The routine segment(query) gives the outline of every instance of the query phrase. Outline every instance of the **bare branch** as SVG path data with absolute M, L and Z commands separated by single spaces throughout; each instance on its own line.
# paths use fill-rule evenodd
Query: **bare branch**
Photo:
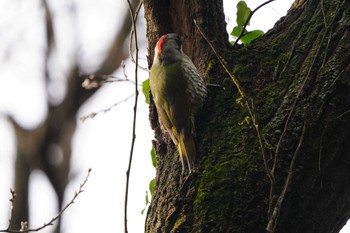
M 350 113 L 350 109 L 346 111 L 335 118 L 335 120 L 336 120 L 344 116 L 349 113 Z
M 115 37 L 113 42 L 110 48 L 107 50 L 108 52 L 105 58 L 100 67 L 95 73 L 110 74 L 113 72 L 118 68 L 122 61 L 128 57 L 127 50 L 124 45 L 130 32 L 130 27 L 132 27 L 132 22 L 128 13 L 127 11 L 124 16 L 120 16 L 118 17 L 123 17 L 122 22 L 118 25 L 121 25 L 120 29 L 115 33 Z M 135 7 L 139 4 L 139 0 L 130 0 L 133 7 Z
M 98 114 L 102 113 L 106 113 L 108 112 L 115 107 L 122 103 L 127 101 L 136 94 L 134 94 L 134 93 L 129 96 L 116 103 L 109 107 L 105 109 L 100 110 L 97 112 L 93 112 L 89 114 L 79 118 L 79 119 L 81 122 L 85 122 L 87 119 L 91 119 L 98 115 Z
M 135 13 L 130 2 L 130 0 L 127 0 L 129 10 L 131 19 L 132 21 L 132 30 L 134 39 L 135 49 L 135 58 L 136 56 L 135 65 L 135 95 L 134 110 L 132 136 L 131 146 L 130 151 L 128 167 L 126 174 L 126 188 L 125 193 L 124 214 L 124 233 L 128 233 L 127 222 L 127 213 L 128 199 L 129 183 L 130 173 L 132 161 L 135 142 L 136 136 L 136 125 L 137 113 L 138 97 L 139 93 L 138 88 L 138 67 L 139 69 L 138 60 L 138 54 L 139 50 L 138 46 L 138 42 L 136 26 L 136 22 L 137 14 L 135 17 Z M 138 5 L 141 6 L 141 3 Z
M 106 83 L 123 82 L 129 82 L 133 84 L 135 84 L 136 83 L 132 80 L 128 79 L 127 75 L 125 73 L 125 66 L 126 65 L 122 64 L 124 74 L 124 78 L 111 75 L 91 74 L 80 73 L 79 76 L 83 78 L 84 78 L 84 82 L 82 83 L 82 87 L 88 90 L 90 89 L 94 89 L 98 88 L 104 84 Z M 143 85 L 138 85 L 141 86 Z
M 131 27 L 129 42 L 129 53 L 130 59 L 135 65 L 136 63 L 136 62 L 133 56 L 132 51 L 132 47 L 134 35 L 135 31 L 134 32 L 134 27 Z M 143 3 L 143 0 L 141 0 L 138 5 L 136 10 L 135 11 L 134 15 L 133 22 L 135 22 L 135 26 L 136 24 L 139 12 Z M 143 67 L 138 64 L 137 64 L 139 68 L 147 72 L 149 72 L 149 70 L 147 68 Z
M 91 172 L 91 168 L 90 168 L 84 180 L 80 185 L 78 191 L 75 191 L 74 195 L 70 202 L 65 205 L 59 212 L 56 216 L 51 219 L 48 223 L 45 223 L 41 226 L 37 228 L 29 229 L 28 228 L 28 222 L 26 221 L 21 222 L 21 229 L 19 230 L 13 230 L 8 228 L 4 230 L 0 230 L 0 232 L 15 233 L 36 232 L 37 232 L 49 226 L 55 225 L 54 224 L 54 222 L 58 220 L 63 214 L 74 202 L 80 194 L 84 191 L 83 188 L 87 182 Z M 10 200 L 11 204 L 11 212 L 9 222 L 9 226 L 11 221 L 12 211 L 14 205 L 14 201 L 16 196 L 16 193 L 12 190 L 10 190 L 12 197 Z

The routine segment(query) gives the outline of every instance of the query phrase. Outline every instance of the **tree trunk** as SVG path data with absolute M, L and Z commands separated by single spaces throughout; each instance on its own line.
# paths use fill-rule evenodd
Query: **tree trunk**
M 185 37 L 184 52 L 192 58 L 207 83 L 220 85 L 219 87 L 208 85 L 208 98 L 196 121 L 196 137 L 197 149 L 196 170 L 188 176 L 181 177 L 181 167 L 176 149 L 169 139 L 160 130 L 154 104 L 150 105 L 150 119 L 156 135 L 155 145 L 158 163 L 156 181 L 156 188 L 146 220 L 145 232 L 223 232 L 328 233 L 339 232 L 350 216 L 350 107 L 350 37 L 349 26 L 350 4 L 344 0 L 304 0 L 296 1 L 286 16 L 280 19 L 272 30 L 246 47 L 239 46 L 231 47 L 227 40 L 222 1 L 198 0 L 158 1 L 144 0 L 149 46 L 149 65 L 153 56 L 153 49 L 160 35 L 170 32 L 175 32 Z M 194 20 L 216 49 L 222 60 L 228 66 L 229 76 L 195 25 Z M 233 84 L 232 79 L 238 80 L 238 84 Z

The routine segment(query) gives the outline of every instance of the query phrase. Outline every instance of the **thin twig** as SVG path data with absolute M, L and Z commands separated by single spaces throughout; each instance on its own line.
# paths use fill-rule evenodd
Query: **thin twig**
M 322 157 L 323 145 L 323 139 L 326 131 L 328 127 L 328 121 L 327 121 L 322 131 L 320 139 L 320 146 L 318 160 L 318 170 L 321 171 L 321 161 Z
M 284 73 L 289 65 L 293 56 L 294 56 L 296 49 L 295 42 L 294 40 L 291 48 L 291 49 L 289 53 L 288 58 L 282 70 L 278 76 L 277 79 L 281 79 L 280 78 Z
M 63 214 L 75 201 L 78 196 L 84 191 L 83 188 L 87 182 L 91 172 L 91 167 L 88 171 L 87 175 L 82 183 L 81 183 L 78 191 L 75 191 L 74 195 L 70 202 L 65 205 L 56 216 L 51 219 L 48 223 L 45 223 L 41 226 L 37 228 L 32 229 L 28 229 L 27 226 L 27 222 L 22 222 L 21 225 L 22 225 L 20 230 L 13 230 L 9 229 L 9 227 L 5 230 L 0 230 L 0 232 L 15 233 L 35 232 L 37 232 L 49 226 L 52 226 Z M 15 196 L 16 196 L 15 192 L 11 190 L 12 198 L 11 200 L 10 198 L 11 206 L 11 214 L 12 212 L 13 204 Z M 9 220 L 10 224 L 11 220 L 12 213 Z
M 274 177 L 279 155 L 279 151 L 282 145 L 282 142 L 284 137 L 287 132 L 289 125 L 291 119 L 296 107 L 297 103 L 306 83 L 309 77 L 314 66 L 316 60 L 319 56 L 321 52 L 321 48 L 324 40 L 326 36 L 329 26 L 326 29 L 324 34 L 321 40 L 320 45 L 317 50 L 310 67 L 309 68 L 307 74 L 302 83 L 299 89 L 293 102 L 292 107 L 288 115 L 282 132 L 276 145 L 276 148 L 274 154 L 274 159 L 271 171 L 271 172 Z M 274 204 L 270 198 L 269 208 L 268 213 L 269 213 L 270 219 L 275 218 L 277 218 L 272 216 L 277 214 L 275 213 L 277 203 Z M 286 69 L 286 67 L 294 52 L 295 44 L 296 43 L 294 40 L 290 55 L 289 56 L 288 61 L 282 72 Z M 272 230 L 273 226 L 270 220 L 267 228 L 271 230 Z M 271 214 L 273 204 L 275 206 L 274 210 Z M 273 197 L 274 193 L 270 193 L 270 197 Z M 334 17 L 331 26 L 334 22 Z M 273 186 L 272 189 L 274 189 Z M 277 202 L 279 201 L 278 199 Z M 277 223 L 272 223 L 275 224 Z
M 277 161 L 281 144 L 285 134 L 286 134 L 289 124 L 290 121 L 295 109 L 297 103 L 302 92 L 314 66 L 316 63 L 318 57 L 320 56 L 321 52 L 325 52 L 325 57 L 326 55 L 326 51 L 322 50 L 322 45 L 326 37 L 328 30 L 333 24 L 337 15 L 339 9 L 340 1 L 338 1 L 338 5 L 336 11 L 337 13 L 335 14 L 333 19 L 331 23 L 325 31 L 319 44 L 319 46 L 314 57 L 306 75 L 300 87 L 292 105 L 292 107 L 289 113 L 282 132 L 276 147 L 274 161 L 272 169 L 272 174 L 274 174 L 276 166 L 277 166 Z
M 130 59 L 136 66 L 136 62 L 133 56 L 132 51 L 132 47 L 134 35 L 134 27 L 132 27 L 130 32 L 129 45 L 129 53 Z M 140 1 L 135 11 L 133 20 L 135 21 L 135 26 L 136 24 L 139 12 L 143 3 L 143 0 L 140 0 Z M 138 64 L 137 64 L 140 69 L 145 71 L 148 72 L 150 71 L 147 68 L 143 67 Z
M 134 96 L 134 93 L 129 96 L 123 99 L 116 103 L 115 103 L 111 106 L 105 109 L 100 110 L 97 112 L 93 112 L 89 114 L 79 118 L 79 119 L 81 122 L 85 122 L 87 119 L 91 119 L 98 115 L 98 114 L 102 113 L 106 113 L 110 111 L 112 109 L 120 104 L 125 102 L 129 100 L 130 98 Z
M 329 36 L 326 47 L 325 52 L 324 58 L 322 63 L 321 68 L 325 65 L 327 57 L 327 52 L 332 38 L 333 30 L 335 28 L 333 28 L 336 18 L 336 14 L 337 16 L 340 6 L 340 0 L 338 2 L 338 4 L 336 9 L 336 13 L 337 12 L 333 18 L 331 23 L 330 26 L 327 26 L 325 15 L 324 15 L 324 19 L 326 30 L 330 29 Z M 322 0 L 321 5 L 322 10 L 323 14 L 324 14 L 323 4 L 323 0 Z M 345 4 L 345 1 L 344 2 Z
M 275 229 L 280 211 L 285 195 L 290 185 L 290 184 L 292 177 L 295 162 L 304 138 L 305 133 L 306 129 L 306 123 L 304 123 L 304 124 L 300 138 L 298 144 L 291 161 L 289 166 L 288 173 L 284 186 L 277 200 L 272 214 L 269 219 L 268 226 L 267 224 L 266 230 L 271 233 L 272 233 L 276 230 Z
M 347 114 L 350 113 L 350 109 L 346 111 L 335 118 L 335 120 L 337 120 Z
M 80 73 L 79 76 L 83 78 L 84 78 L 84 80 L 82 84 L 82 87 L 88 90 L 90 89 L 94 89 L 98 88 L 104 84 L 106 83 L 123 82 L 129 82 L 133 84 L 135 84 L 135 82 L 127 77 L 124 71 L 124 78 L 111 75 L 90 74 L 88 74 Z M 123 63 L 122 63 L 123 70 L 123 72 L 125 68 L 125 64 Z M 138 85 L 141 86 L 143 85 Z
M 274 0 L 271 0 L 267 1 L 260 5 L 252 11 L 247 19 L 247 21 L 246 21 L 242 30 L 240 34 L 237 38 L 233 45 L 231 46 L 235 46 L 242 37 L 243 37 L 244 33 L 244 32 L 246 28 L 249 23 L 250 20 L 254 13 L 262 7 L 268 4 L 273 1 L 276 1 Z
M 327 27 L 327 22 L 325 13 L 324 8 L 324 2 L 325 1 L 321 0 L 321 9 L 324 21 L 325 26 L 327 29 L 328 25 Z
M 136 18 L 134 10 L 133 10 L 131 5 L 130 0 L 127 0 L 129 11 L 131 17 L 132 23 L 132 28 L 133 36 L 135 40 L 134 45 L 135 43 L 135 57 L 136 55 L 135 64 L 135 97 L 133 121 L 132 138 L 130 151 L 128 167 L 126 174 L 126 186 L 125 193 L 124 214 L 124 233 L 128 233 L 127 222 L 127 215 L 128 199 L 129 183 L 130 173 L 132 161 L 135 142 L 136 136 L 136 127 L 137 111 L 138 97 L 139 93 L 138 88 L 138 67 L 139 69 L 138 60 L 138 54 L 139 50 L 138 46 L 138 42 L 136 26 Z M 130 37 L 132 37 L 131 34 Z M 139 6 L 141 5 L 140 3 Z
M 337 5 L 336 14 L 335 13 L 330 25 L 327 25 L 325 15 L 324 16 L 325 30 L 318 48 L 310 66 L 306 75 L 300 87 L 292 105 L 292 107 L 288 115 L 287 119 L 285 123 L 284 128 L 277 144 L 274 157 L 274 161 L 272 171 L 273 176 L 277 165 L 277 160 L 279 153 L 279 149 L 281 146 L 283 137 L 285 135 L 289 125 L 289 123 L 293 114 L 300 96 L 309 77 L 317 59 L 323 51 L 325 55 L 321 67 L 324 65 L 329 43 L 331 39 L 333 25 L 339 10 L 340 0 L 339 0 Z M 273 213 L 269 217 L 269 221 L 266 229 L 270 232 L 273 233 L 277 224 L 277 221 L 281 206 L 286 192 L 289 186 L 290 180 L 291 180 L 292 172 L 296 156 L 298 152 L 304 136 L 305 130 L 305 124 L 303 130 L 303 131 L 297 148 L 291 162 L 285 184 L 281 193 L 274 206 Z M 330 29 L 330 35 L 326 47 L 325 51 L 321 49 L 327 34 Z M 322 144 L 321 146 L 319 156 L 319 170 L 320 168 L 320 158 L 322 150 Z M 324 14 L 323 7 L 323 0 L 321 4 L 322 11 Z M 321 144 L 322 142 L 323 132 L 321 138 Z M 270 206 L 274 203 L 270 202 Z
M 238 91 L 240 95 L 244 98 L 245 98 L 245 93 L 241 87 L 239 82 L 229 70 L 223 59 L 218 53 L 213 45 L 206 36 L 197 23 L 197 22 L 194 18 L 194 23 L 197 28 L 210 47 L 218 59 L 221 65 L 224 69 L 226 73 L 230 76 Z

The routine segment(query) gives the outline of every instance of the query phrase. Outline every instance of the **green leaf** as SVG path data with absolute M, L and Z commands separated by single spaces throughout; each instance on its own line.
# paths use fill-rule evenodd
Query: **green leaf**
M 235 26 L 232 31 L 231 34 L 231 35 L 235 37 L 239 37 L 243 28 L 244 27 L 239 26 Z M 246 32 L 247 34 L 247 30 L 245 30 L 243 36 Z
M 245 1 L 239 1 L 237 5 L 237 14 L 236 12 L 237 17 L 236 19 L 237 25 L 243 27 L 247 21 L 251 12 L 250 8 L 247 5 Z M 246 25 L 249 25 L 249 21 L 248 24 Z
M 236 26 L 235 26 L 232 31 L 231 34 L 233 36 L 238 37 L 240 35 L 243 28 L 244 27 Z
M 155 169 L 157 167 L 157 163 L 155 150 L 153 146 L 151 152 L 151 154 L 152 164 Z
M 149 200 L 148 193 L 146 190 L 145 200 L 145 204 L 146 202 L 145 207 L 141 212 L 141 215 L 143 215 L 148 206 L 149 202 L 150 204 Z
M 149 201 L 148 195 L 148 192 L 146 190 L 146 193 L 145 200 L 147 206 L 150 202 Z
M 155 179 L 152 179 L 149 184 L 149 188 L 151 196 L 153 196 L 155 187 Z
M 150 89 L 149 84 L 149 79 L 145 80 L 142 84 L 142 91 L 145 97 L 145 102 L 148 104 L 150 104 L 150 97 L 149 93 Z
M 253 41 L 254 40 L 260 37 L 264 34 L 264 32 L 260 30 L 253 30 L 255 31 L 251 31 L 247 33 L 240 39 L 243 44 L 243 45 L 247 45 Z

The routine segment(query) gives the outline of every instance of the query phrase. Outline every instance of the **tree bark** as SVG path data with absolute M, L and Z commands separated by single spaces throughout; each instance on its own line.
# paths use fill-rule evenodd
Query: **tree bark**
M 164 33 L 175 32 L 185 37 L 184 52 L 192 58 L 207 83 L 221 85 L 217 87 L 208 85 L 208 98 L 196 121 L 197 160 L 195 172 L 185 177 L 181 177 L 181 168 L 176 149 L 169 138 L 160 131 L 155 106 L 150 104 L 150 120 L 157 139 L 154 143 L 158 162 L 155 191 L 146 221 L 145 232 L 221 232 L 328 233 L 339 232 L 350 216 L 350 107 L 350 39 L 349 24 L 350 6 L 347 1 L 317 0 L 296 1 L 285 17 L 281 18 L 269 32 L 246 47 L 229 45 L 225 25 L 222 1 L 198 0 L 159 1 L 144 0 L 149 46 L 149 66 L 156 41 Z M 196 27 L 193 20 L 197 22 L 228 68 L 230 75 L 225 71 L 207 42 Z M 239 81 L 241 92 L 232 81 L 233 77 Z

